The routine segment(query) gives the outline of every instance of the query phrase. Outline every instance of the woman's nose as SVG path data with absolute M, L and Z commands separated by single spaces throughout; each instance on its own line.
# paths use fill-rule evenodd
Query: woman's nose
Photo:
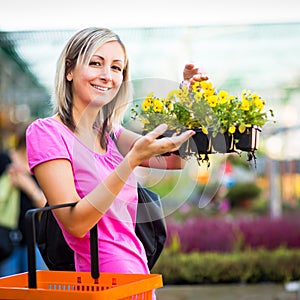
M 112 79 L 112 75 L 110 67 L 103 66 L 105 67 L 101 68 L 101 72 L 100 75 L 101 79 L 107 81 L 111 81 Z

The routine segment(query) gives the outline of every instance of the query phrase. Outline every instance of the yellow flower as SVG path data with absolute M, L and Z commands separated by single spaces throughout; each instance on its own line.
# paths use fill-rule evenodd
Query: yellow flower
M 168 110 L 169 111 L 173 111 L 174 109 L 174 105 L 172 101 L 168 101 L 166 106 Z
M 204 126 L 201 127 L 203 133 L 207 135 L 208 133 L 208 129 Z
M 192 86 L 192 91 L 194 92 L 198 92 L 199 91 L 201 87 L 201 83 L 198 81 L 194 82 L 194 84 Z
M 150 121 L 146 119 L 141 119 L 141 123 L 145 125 L 146 124 L 150 124 Z
M 215 90 L 211 82 L 202 81 L 200 84 L 206 98 L 215 93 Z
M 180 89 L 176 90 L 176 93 L 177 97 L 181 99 L 182 98 L 186 98 L 188 96 L 189 92 L 189 90 L 184 86 Z
M 242 95 L 242 100 L 245 99 L 246 99 L 251 96 L 251 91 L 249 90 L 245 90 L 245 88 L 242 92 L 241 97 Z
M 256 94 L 252 94 L 251 97 L 253 102 L 255 102 L 261 98 Z
M 153 96 L 154 92 L 150 92 L 146 97 L 142 104 L 142 107 L 144 111 L 148 111 L 150 108 L 153 102 Z
M 170 101 L 174 101 L 175 99 L 176 93 L 177 95 L 177 90 L 173 90 L 169 92 L 166 98 L 166 102 Z
M 242 99 L 241 104 L 241 109 L 245 111 L 248 111 L 250 108 L 250 102 L 246 99 Z
M 218 94 L 219 102 L 222 104 L 226 103 L 228 100 L 228 92 L 223 90 L 220 90 Z
M 195 91 L 194 98 L 196 102 L 197 102 L 201 100 L 203 95 L 203 93 L 199 91 L 197 91 L 196 93 Z
M 204 90 L 211 89 L 212 87 L 212 83 L 211 82 L 203 81 L 201 83 L 201 88 Z
M 235 99 L 237 99 L 235 98 L 237 97 L 232 95 L 228 97 L 228 102 L 230 102 Z
M 158 98 L 158 100 L 164 104 L 166 104 L 166 102 L 165 98 Z
M 254 104 L 258 110 L 262 110 L 264 107 L 264 103 L 259 97 L 254 100 L 253 101 Z
M 242 125 L 239 125 L 238 129 L 240 133 L 244 133 L 246 129 L 246 127 L 243 123 Z
M 148 93 L 145 99 L 146 100 L 150 100 L 150 102 L 153 98 L 153 96 L 154 92 L 150 92 L 149 95 Z
M 215 93 L 215 89 L 213 88 L 209 89 L 208 89 L 204 92 L 209 95 L 214 95 Z
M 236 131 L 236 127 L 233 125 L 229 127 L 228 132 L 232 134 Z
M 162 112 L 163 110 L 164 105 L 163 104 L 160 100 L 156 99 L 155 99 L 153 103 L 153 110 L 156 112 Z
M 208 96 L 207 100 L 208 104 L 212 107 L 215 107 L 217 103 L 218 99 L 219 98 L 215 95 L 212 95 Z
M 147 98 L 143 101 L 142 105 L 142 109 L 145 111 L 148 111 L 150 108 L 152 104 L 152 101 L 148 98 Z

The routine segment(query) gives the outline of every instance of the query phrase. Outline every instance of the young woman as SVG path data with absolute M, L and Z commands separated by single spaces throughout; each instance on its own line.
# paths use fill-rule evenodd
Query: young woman
M 87 28 L 75 34 L 65 46 L 58 61 L 55 83 L 55 113 L 52 117 L 35 120 L 27 130 L 27 146 L 30 169 L 35 175 L 50 205 L 62 204 L 77 201 L 76 206 L 55 211 L 56 217 L 61 227 L 66 240 L 75 253 L 76 271 L 90 271 L 89 230 L 98 223 L 100 272 L 131 273 L 149 273 L 145 251 L 142 244 L 135 234 L 135 226 L 137 203 L 137 183 L 133 171 L 138 166 L 177 169 L 183 167 L 183 162 L 179 156 L 172 155 L 166 158 L 157 158 L 160 154 L 177 150 L 181 144 L 193 135 L 193 131 L 187 131 L 179 135 L 168 138 L 156 139 L 168 128 L 164 123 L 145 136 L 141 136 L 122 127 L 120 123 L 131 97 L 127 54 L 124 45 L 116 34 L 108 29 L 100 28 Z M 206 80 L 192 64 L 185 66 L 184 80 Z

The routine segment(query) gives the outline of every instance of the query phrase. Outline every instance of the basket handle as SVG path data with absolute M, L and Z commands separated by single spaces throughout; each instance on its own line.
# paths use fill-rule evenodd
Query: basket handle
M 31 209 L 27 210 L 25 215 L 26 221 L 27 247 L 28 251 L 28 288 L 37 288 L 36 271 L 36 257 L 35 253 L 36 245 L 36 233 L 35 220 L 36 214 L 40 212 L 62 208 L 67 207 L 74 207 L 77 202 L 71 202 L 73 203 L 68 203 Z M 98 279 L 100 275 L 99 268 L 98 246 L 98 242 L 97 223 L 90 231 L 90 238 L 91 260 L 91 275 L 93 279 Z

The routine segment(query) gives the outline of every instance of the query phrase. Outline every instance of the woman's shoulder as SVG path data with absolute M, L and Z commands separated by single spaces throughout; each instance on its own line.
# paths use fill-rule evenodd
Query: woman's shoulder
M 53 117 L 47 117 L 45 118 L 39 118 L 35 120 L 30 124 L 28 128 L 57 128 L 65 125 L 61 124 L 58 120 Z
M 72 144 L 73 139 L 72 132 L 64 125 L 52 117 L 37 119 L 33 122 L 30 125 L 27 129 L 26 136 L 26 143 L 29 163 L 31 171 L 37 164 L 54 159 L 62 158 L 66 159 L 70 159 L 70 153 L 69 149 L 72 147 L 73 143 Z
M 36 146 L 38 143 L 41 147 L 45 147 L 46 145 L 63 144 L 67 141 L 73 141 L 74 135 L 71 130 L 59 121 L 52 117 L 43 118 L 37 119 L 30 124 L 27 129 L 26 134 L 26 141 L 28 146 L 32 145 Z
M 112 131 L 110 135 L 113 139 L 117 140 L 122 132 L 124 128 L 122 125 L 118 124 L 115 125 L 115 123 L 112 127 Z
M 41 134 L 60 135 L 61 135 L 67 132 L 72 133 L 69 128 L 68 128 L 62 123 L 53 117 L 47 117 L 45 118 L 40 118 L 35 120 L 28 126 L 26 134 L 28 135 Z

